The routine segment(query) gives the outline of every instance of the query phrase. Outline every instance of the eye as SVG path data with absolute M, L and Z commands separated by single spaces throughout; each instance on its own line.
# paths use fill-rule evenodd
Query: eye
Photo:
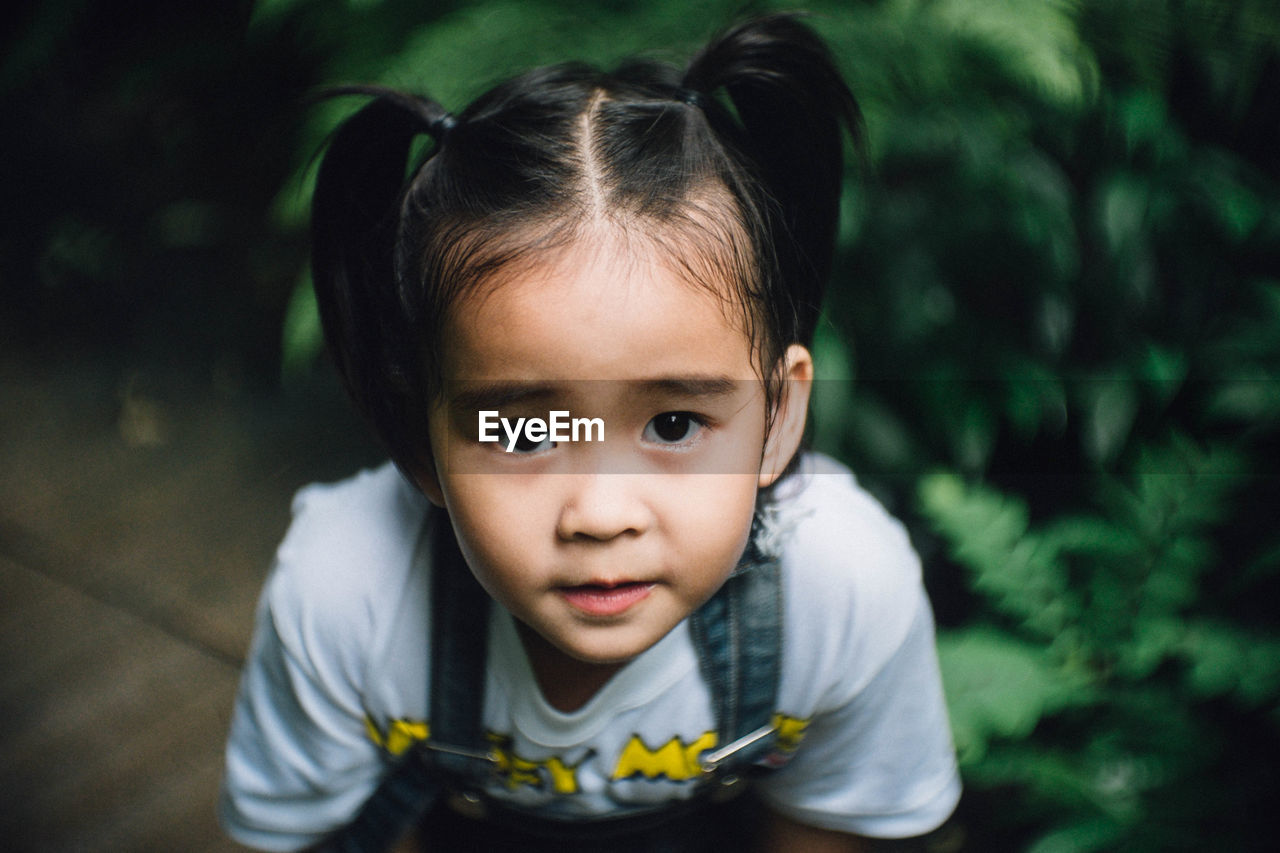
M 540 441 L 533 441 L 522 431 L 512 447 L 511 452 L 515 454 L 531 454 L 554 448 L 557 444 L 548 438 Z
M 665 445 L 675 445 L 687 443 L 699 434 L 705 425 L 701 418 L 693 413 L 676 411 L 677 412 L 665 412 L 654 417 L 646 424 L 643 434 L 643 439 L 653 443 Z

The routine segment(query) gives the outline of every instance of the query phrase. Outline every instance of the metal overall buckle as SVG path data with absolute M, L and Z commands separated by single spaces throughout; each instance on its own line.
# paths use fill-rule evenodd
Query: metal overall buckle
M 462 817 L 474 820 L 480 820 L 487 817 L 489 810 L 486 799 L 477 787 L 473 786 L 446 787 L 445 800 L 446 806 Z M 482 752 L 460 748 L 428 740 L 422 743 L 423 748 L 444 758 L 443 764 L 456 765 L 462 762 L 483 762 L 491 775 L 496 776 L 501 764 L 498 754 L 491 752 Z
M 700 761 L 700 769 L 706 778 L 714 780 L 709 796 L 713 802 L 725 802 L 741 794 L 746 788 L 747 779 L 742 774 L 733 772 L 719 773 L 720 768 L 729 758 L 755 745 L 776 731 L 776 726 L 768 724 L 720 748 L 707 753 Z

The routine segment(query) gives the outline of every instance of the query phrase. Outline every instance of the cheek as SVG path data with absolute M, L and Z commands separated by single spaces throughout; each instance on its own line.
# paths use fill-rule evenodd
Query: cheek
M 757 477 L 751 474 L 690 475 L 678 484 L 679 505 L 668 516 L 681 526 L 677 538 L 693 548 L 704 553 L 706 559 L 718 561 L 735 560 L 745 546 L 754 512 Z
M 500 487 L 498 476 L 478 474 L 454 476 L 445 480 L 445 502 L 465 557 L 474 570 L 487 577 L 481 579 L 487 584 L 495 574 L 502 574 L 521 550 L 521 531 L 527 531 L 534 522 L 529 516 L 536 503 L 521 496 L 513 489 Z

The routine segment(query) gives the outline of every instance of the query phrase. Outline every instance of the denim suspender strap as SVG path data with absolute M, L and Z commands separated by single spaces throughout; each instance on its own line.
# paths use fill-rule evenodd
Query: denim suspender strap
M 428 762 L 422 761 L 414 750 L 410 750 L 387 774 L 363 805 L 353 821 L 327 838 L 318 849 L 327 853 L 381 853 L 388 850 L 428 808 L 440 789 L 440 784 Z
M 754 536 L 741 563 L 723 587 L 691 617 L 690 626 L 703 676 L 710 690 L 718 728 L 717 748 L 701 757 L 703 769 L 710 774 L 731 775 L 729 768 L 747 766 L 768 752 L 776 740 L 773 719 L 776 709 L 781 653 L 781 584 L 778 558 L 759 553 Z
M 414 745 L 388 772 L 352 822 L 325 841 L 322 850 L 345 853 L 378 853 L 389 849 L 428 809 L 443 789 L 445 778 L 462 776 L 476 782 L 492 769 L 493 760 L 487 753 L 483 738 L 482 721 L 489 599 L 464 564 L 447 516 L 434 510 L 428 524 L 432 565 L 432 615 L 429 738 Z
M 481 782 L 493 772 L 494 760 L 484 738 L 483 719 L 490 599 L 464 562 L 448 518 L 443 511 L 437 511 L 433 525 L 432 651 L 431 655 L 429 737 L 422 746 L 432 752 L 434 765 L 447 774 Z

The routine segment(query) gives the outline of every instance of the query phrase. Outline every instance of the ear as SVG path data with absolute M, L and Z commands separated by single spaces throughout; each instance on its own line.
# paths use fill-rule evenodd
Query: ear
M 811 355 L 805 347 L 794 344 L 789 346 L 777 368 L 783 374 L 780 395 L 775 404 L 775 414 L 772 427 L 766 440 L 759 475 L 759 488 L 765 488 L 773 484 L 781 475 L 799 448 L 803 436 L 813 377 L 813 364 Z

